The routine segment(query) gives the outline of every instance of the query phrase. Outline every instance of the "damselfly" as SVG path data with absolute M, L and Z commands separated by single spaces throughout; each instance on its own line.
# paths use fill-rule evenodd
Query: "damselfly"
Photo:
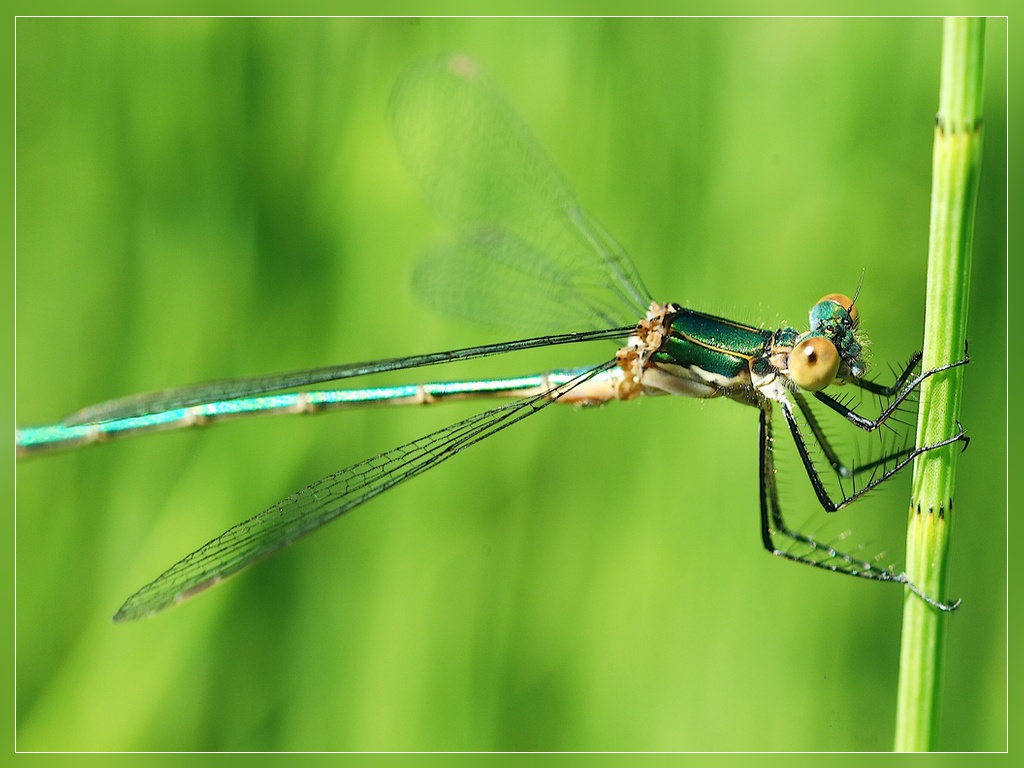
M 397 85 L 389 108 L 399 147 L 430 203 L 460 229 L 456 243 L 427 255 L 417 268 L 417 284 L 427 299 L 471 317 L 510 318 L 537 333 L 526 339 L 438 353 L 196 385 L 116 399 L 78 411 L 55 425 L 17 430 L 16 443 L 19 457 L 147 432 L 203 424 L 243 415 L 316 412 L 356 405 L 430 403 L 456 399 L 505 397 L 513 400 L 322 478 L 230 529 L 178 562 L 126 600 L 114 619 L 127 620 L 153 614 L 187 598 L 279 550 L 383 492 L 554 403 L 591 405 L 663 394 L 700 398 L 725 397 L 758 409 L 760 416 L 760 528 L 763 547 L 780 557 L 863 578 L 900 583 L 940 610 L 956 608 L 921 592 L 902 571 L 849 551 L 785 520 L 776 480 L 773 414 L 777 405 L 822 509 L 841 510 L 881 484 L 923 453 L 967 439 L 962 430 L 937 443 L 917 448 L 902 438 L 880 439 L 878 455 L 865 461 L 843 462 L 810 406 L 818 402 L 864 433 L 884 434 L 911 401 L 923 379 L 967 362 L 967 358 L 919 373 L 920 354 L 913 356 L 888 387 L 868 379 L 856 298 L 830 293 L 812 307 L 807 331 L 786 327 L 770 331 L 652 299 L 625 251 L 585 213 L 526 128 L 470 59 L 456 55 L 412 70 Z M 524 377 L 337 390 L 289 391 L 338 380 L 528 349 L 597 340 L 617 340 L 621 345 L 614 357 L 595 366 L 552 371 Z M 825 389 L 846 384 L 880 402 L 879 414 L 871 419 Z

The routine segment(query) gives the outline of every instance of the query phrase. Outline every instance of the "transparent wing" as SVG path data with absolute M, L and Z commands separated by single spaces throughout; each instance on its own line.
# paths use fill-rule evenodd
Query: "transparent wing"
M 463 55 L 453 55 L 416 67 L 398 82 L 388 107 L 399 150 L 429 205 L 455 228 L 454 240 L 428 253 L 415 269 L 414 286 L 420 296 L 437 309 L 479 323 L 496 324 L 527 332 L 548 332 L 634 324 L 646 311 L 651 299 L 627 253 L 581 207 L 542 148 L 476 63 Z
M 549 405 L 578 385 L 615 366 L 612 361 L 583 372 L 573 380 L 540 394 L 494 408 L 322 478 L 251 518 L 235 526 L 184 558 L 130 597 L 113 618 L 118 621 L 127 621 L 154 614 L 199 593 L 251 565 L 262 560 L 392 487 L 437 465 L 456 454 Z

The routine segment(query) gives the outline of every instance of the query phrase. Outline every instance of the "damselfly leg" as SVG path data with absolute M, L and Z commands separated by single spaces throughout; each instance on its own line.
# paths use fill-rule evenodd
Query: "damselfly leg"
M 796 392 L 793 396 L 797 412 L 787 403 L 780 404 L 801 463 L 823 510 L 833 512 L 844 508 L 876 488 L 923 454 L 959 442 L 965 449 L 969 440 L 961 427 L 954 435 L 935 443 L 918 447 L 908 442 L 911 434 L 908 430 L 890 430 L 891 439 L 880 438 L 878 455 L 862 461 L 842 461 L 803 394 Z M 820 539 L 804 527 L 789 524 L 784 517 L 777 486 L 771 400 L 761 405 L 760 436 L 761 533 L 764 547 L 773 554 L 792 561 L 861 578 L 902 583 L 936 609 L 953 611 L 961 602 L 944 603 L 925 593 L 912 583 L 906 573 L 878 558 L 870 559 L 839 548 L 840 544 L 830 538 Z M 914 356 L 893 384 L 888 386 L 865 380 L 852 380 L 859 388 L 888 401 L 875 419 L 864 417 L 831 396 L 815 393 L 816 399 L 868 433 L 886 426 L 908 401 L 915 402 L 918 389 L 923 381 L 933 375 L 967 363 L 969 357 L 911 376 L 921 360 L 919 354 Z M 831 491 L 810 450 L 812 445 L 819 451 L 835 480 Z

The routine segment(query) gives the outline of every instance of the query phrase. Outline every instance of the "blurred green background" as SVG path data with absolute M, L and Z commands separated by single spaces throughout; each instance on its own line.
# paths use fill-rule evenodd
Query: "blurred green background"
M 941 20 L 88 20 L 20 19 L 17 24 L 17 424 L 43 423 L 104 398 L 196 381 L 444 349 L 501 339 L 501 335 L 424 312 L 407 286 L 414 257 L 441 233 L 400 164 L 384 116 L 390 86 L 409 63 L 433 52 L 459 50 L 477 57 L 542 141 L 588 209 L 630 250 L 654 296 L 757 324 L 802 323 L 819 295 L 863 287 L 858 303 L 880 373 L 919 347 L 922 327 L 933 116 L 937 105 Z M 884 750 L 892 745 L 901 590 L 784 563 L 761 550 L 757 518 L 757 416 L 751 408 L 664 398 L 586 411 L 553 408 L 387 495 L 211 593 L 151 620 L 118 627 L 109 618 L 127 595 L 198 545 L 312 480 L 479 410 L 471 405 L 259 420 L 149 437 L 17 465 L 17 747 L 26 750 Z M 951 750 L 1005 749 L 1005 25 L 989 23 L 985 152 L 975 245 L 964 421 L 973 441 L 959 463 L 951 589 L 965 604 L 949 623 L 941 747 Z M 605 359 L 610 347 L 523 354 L 450 373 L 505 374 Z M 870 500 L 901 521 L 909 492 L 909 473 Z

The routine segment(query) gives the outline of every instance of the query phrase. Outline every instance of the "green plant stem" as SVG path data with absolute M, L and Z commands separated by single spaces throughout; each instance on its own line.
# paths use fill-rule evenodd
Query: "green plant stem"
M 923 368 L 927 370 L 961 358 L 965 353 L 971 246 L 981 153 L 982 74 L 984 55 L 984 19 L 951 18 L 944 21 L 939 106 L 935 129 Z M 905 596 L 896 721 L 895 746 L 896 751 L 919 751 L 935 749 L 940 706 L 946 615 L 907 590 Z M 906 569 L 910 580 L 932 597 L 945 600 L 956 460 L 964 444 L 955 444 L 923 455 L 916 460 L 907 541 Z M 922 386 L 917 440 L 919 445 L 935 443 L 958 432 L 963 366 L 927 379 Z

